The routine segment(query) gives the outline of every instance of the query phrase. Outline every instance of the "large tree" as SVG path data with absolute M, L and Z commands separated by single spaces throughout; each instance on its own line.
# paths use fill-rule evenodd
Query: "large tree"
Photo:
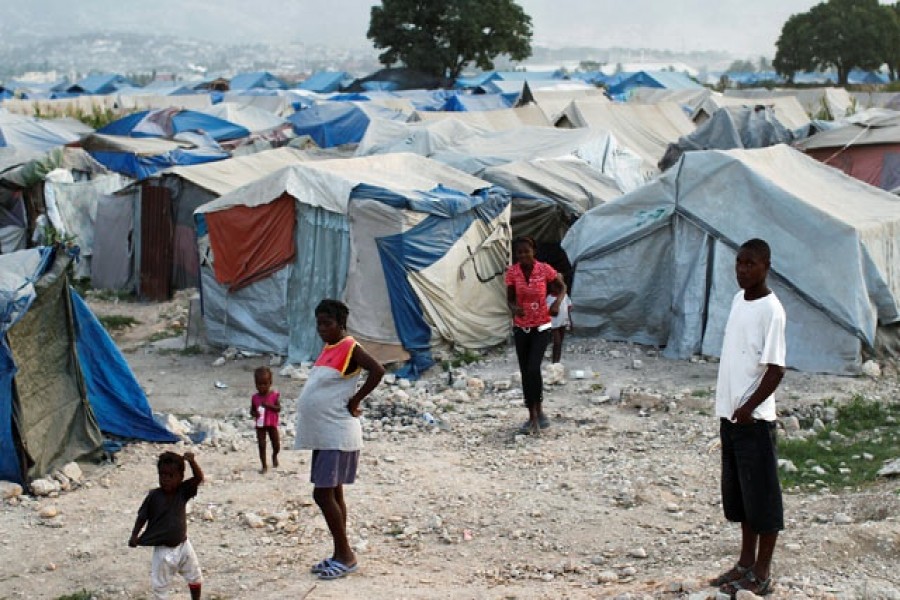
M 839 84 L 843 85 L 847 83 L 849 72 L 854 68 L 870 70 L 879 68 L 889 57 L 888 43 L 898 34 L 896 19 L 887 19 L 887 10 L 876 0 L 828 0 L 815 6 L 808 12 L 791 16 L 785 24 L 776 45 L 777 49 L 774 65 L 779 74 L 791 79 L 795 70 L 824 69 L 833 68 L 837 71 Z
M 443 78 L 449 81 L 455 80 L 470 62 L 484 70 L 492 70 L 495 57 L 505 54 L 517 62 L 531 56 L 532 20 L 514 0 L 383 0 L 381 6 L 373 6 L 367 37 L 373 41 L 376 48 L 386 50 L 378 56 L 381 63 L 390 66 L 399 62 L 410 68 Z

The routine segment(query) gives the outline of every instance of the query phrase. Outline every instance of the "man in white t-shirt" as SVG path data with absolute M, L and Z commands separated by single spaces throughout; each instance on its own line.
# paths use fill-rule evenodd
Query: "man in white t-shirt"
M 722 500 L 726 520 L 741 523 L 742 539 L 740 556 L 734 567 L 710 581 L 733 598 L 742 588 L 761 596 L 771 591 L 770 569 L 778 532 L 784 528 L 782 498 L 777 468 L 775 391 L 785 372 L 785 311 L 766 281 L 770 265 L 770 248 L 764 240 L 752 239 L 740 246 L 736 261 L 736 277 L 741 289 L 734 297 L 725 330 L 716 389 L 716 415 L 720 420 L 720 436 L 722 444 Z

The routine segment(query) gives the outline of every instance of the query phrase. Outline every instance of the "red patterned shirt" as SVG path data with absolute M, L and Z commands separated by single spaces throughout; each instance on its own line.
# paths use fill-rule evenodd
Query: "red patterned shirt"
M 547 291 L 546 287 L 548 282 L 557 278 L 557 272 L 553 267 L 546 263 L 535 261 L 530 278 L 526 279 L 519 263 L 509 266 L 505 278 L 506 285 L 515 288 L 517 306 L 524 309 L 524 316 L 514 316 L 514 325 L 523 328 L 537 327 L 552 322 L 546 302 Z

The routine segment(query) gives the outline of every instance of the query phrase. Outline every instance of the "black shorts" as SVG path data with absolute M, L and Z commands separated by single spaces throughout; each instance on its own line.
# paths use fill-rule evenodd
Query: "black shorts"
M 775 422 L 758 421 L 745 425 L 737 424 L 723 418 L 720 422 L 720 433 L 722 456 L 721 486 L 724 515 L 729 521 L 747 523 L 756 534 L 778 532 L 784 528 L 782 495 L 778 474 Z

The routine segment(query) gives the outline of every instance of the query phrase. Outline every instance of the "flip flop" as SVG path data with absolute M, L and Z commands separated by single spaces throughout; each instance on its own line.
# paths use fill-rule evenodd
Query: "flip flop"
M 545 416 L 541 416 L 540 418 L 539 416 L 539 425 L 540 429 L 545 429 L 550 427 L 550 423 L 549 419 Z
M 321 573 L 332 564 L 332 560 L 329 556 L 329 558 L 322 559 L 322 560 L 315 564 L 311 569 L 311 573 L 316 574 Z
M 333 580 L 341 578 L 358 570 L 358 564 L 354 564 L 349 566 L 337 560 L 330 560 L 329 564 L 318 575 L 319 579 L 326 580 Z

